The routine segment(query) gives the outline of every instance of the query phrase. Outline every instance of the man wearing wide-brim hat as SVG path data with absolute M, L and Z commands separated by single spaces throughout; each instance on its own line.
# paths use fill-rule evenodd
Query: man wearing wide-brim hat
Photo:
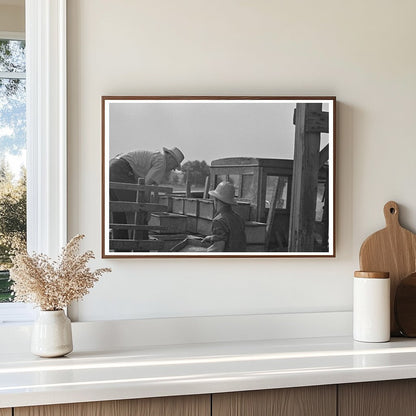
M 234 186 L 231 182 L 223 181 L 217 186 L 215 190 L 209 192 L 210 196 L 214 199 L 214 207 L 216 214 L 212 223 L 212 234 L 204 238 L 202 242 L 208 242 L 212 244 L 208 249 L 209 252 L 242 252 L 246 251 L 246 239 L 244 221 L 237 213 L 233 211 L 232 206 L 237 205 L 235 198 L 235 190 Z
M 110 181 L 133 183 L 137 183 L 138 178 L 144 178 L 146 185 L 160 184 L 170 171 L 176 169 L 180 169 L 180 165 L 184 158 L 183 154 L 176 146 L 170 149 L 163 147 L 163 152 L 156 152 L 141 150 L 137 150 L 124 153 L 118 155 L 110 161 Z
M 163 152 L 155 152 L 143 150 L 137 150 L 119 154 L 110 160 L 109 173 L 109 179 L 111 182 L 132 183 L 137 184 L 139 178 L 143 178 L 146 185 L 159 185 L 170 172 L 175 169 L 180 169 L 184 156 L 181 150 L 176 147 L 170 148 L 163 147 Z M 110 189 L 110 201 L 135 201 L 137 192 L 117 189 Z M 113 223 L 124 224 L 127 222 L 125 213 L 119 213 L 113 212 Z M 113 236 L 116 239 L 124 239 L 128 238 L 128 234 L 127 230 L 115 230 Z

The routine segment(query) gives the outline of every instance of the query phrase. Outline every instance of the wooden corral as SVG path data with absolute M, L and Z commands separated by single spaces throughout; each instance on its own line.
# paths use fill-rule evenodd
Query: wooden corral
M 154 251 L 160 250 L 164 245 L 163 241 L 159 240 L 149 239 L 149 231 L 154 231 L 163 232 L 165 228 L 163 225 L 153 224 L 148 223 L 152 213 L 161 212 L 166 212 L 167 206 L 160 203 L 159 199 L 161 195 L 172 194 L 172 188 L 139 184 L 134 184 L 110 182 L 110 190 L 117 191 L 117 190 L 128 191 L 129 201 L 115 200 L 109 202 L 110 214 L 110 236 L 109 245 L 111 251 L 127 252 Z M 125 213 L 126 219 L 126 223 L 114 222 L 115 213 Z M 121 230 L 125 230 L 125 234 L 127 238 L 114 238 L 114 235 Z M 120 195 L 126 195 L 124 192 Z

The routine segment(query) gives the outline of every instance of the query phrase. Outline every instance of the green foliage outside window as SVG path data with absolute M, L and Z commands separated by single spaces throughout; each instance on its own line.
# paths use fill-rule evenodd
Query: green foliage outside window
M 13 182 L 13 177 L 7 167 L 7 165 L 3 160 L 0 166 L 0 263 L 0 302 L 8 302 L 12 300 L 12 294 L 10 290 L 10 285 L 8 269 L 12 266 L 11 259 L 15 250 L 24 247 L 26 243 L 26 176 L 24 171 L 17 182 Z
M 19 180 L 15 183 L 7 173 L 2 177 L 4 170 L 0 167 L 0 257 L 0 269 L 8 269 L 11 265 L 11 257 L 14 251 L 25 245 L 26 237 L 26 176 L 24 173 Z

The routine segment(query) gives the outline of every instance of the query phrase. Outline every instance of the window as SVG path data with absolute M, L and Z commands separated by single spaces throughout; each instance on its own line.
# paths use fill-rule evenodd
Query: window
M 242 192 L 241 196 L 245 199 L 253 202 L 254 204 L 256 201 L 256 195 L 254 187 L 254 175 L 252 174 L 243 174 L 242 177 Z
M 67 128 L 66 121 L 67 108 L 66 99 L 66 0 L 55 0 L 51 2 L 32 0 L 25 0 L 27 84 L 26 94 L 27 114 L 27 155 L 26 159 L 27 175 L 27 246 L 29 251 L 42 252 L 55 258 L 67 241 L 66 230 L 67 219 L 66 132 Z M 33 308 L 29 305 L 10 303 L 0 303 L 0 323 L 14 323 L 33 319 Z M 11 38 L 0 34 L 0 38 Z
M 287 176 L 281 176 L 267 175 L 266 192 L 266 208 L 270 207 L 271 202 L 273 198 L 273 193 L 277 191 L 276 209 L 286 209 L 287 207 L 288 187 L 289 181 Z
M 26 246 L 26 64 L 25 41 L 18 36 L 14 39 L 0 39 L 0 299 L 1 303 L 12 301 L 8 270 L 11 265 L 10 257 L 16 247 Z
M 240 174 L 230 174 L 229 177 L 229 181 L 234 185 L 235 191 L 235 197 L 239 198 L 240 197 L 241 197 L 240 191 L 241 189 L 241 181 L 242 175 Z
M 221 175 L 215 175 L 215 179 L 214 188 L 216 188 L 218 184 L 222 182 L 222 181 L 226 181 L 227 179 L 227 175 L 223 174 Z

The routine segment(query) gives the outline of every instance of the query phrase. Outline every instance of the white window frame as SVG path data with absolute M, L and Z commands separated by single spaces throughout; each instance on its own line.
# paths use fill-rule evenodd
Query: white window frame
M 41 252 L 55 258 L 67 241 L 67 86 L 66 63 L 66 0 L 25 0 L 26 34 L 27 121 L 27 241 L 28 251 Z M 33 309 L 24 304 L 10 304 L 1 304 L 0 323 L 21 322 L 33 320 Z M 3 32 L 11 40 L 13 33 Z M 14 37 L 23 35 L 14 33 Z
M 28 216 L 28 251 L 42 252 L 55 258 L 67 239 L 67 127 L 66 44 L 66 0 L 26 0 L 26 39 L 27 61 L 27 140 Z

